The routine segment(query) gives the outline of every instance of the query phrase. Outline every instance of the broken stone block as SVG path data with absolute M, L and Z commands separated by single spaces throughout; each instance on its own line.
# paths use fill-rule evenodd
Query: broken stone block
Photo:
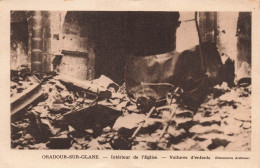
M 161 132 L 154 132 L 156 133 L 152 133 L 151 136 L 151 137 L 155 138 L 160 136 L 161 134 Z
M 224 113 L 225 114 L 221 114 L 220 118 L 221 116 L 221 119 L 224 119 L 229 117 L 229 115 Z
M 49 138 L 49 142 L 46 146 L 51 149 L 69 149 L 71 146 L 71 138 L 70 138 L 66 135 L 60 135 L 62 136 L 55 137 L 51 137 Z
M 87 145 L 91 139 L 91 137 L 87 135 L 88 136 L 84 135 L 82 136 L 84 137 L 77 138 L 73 137 L 73 145 L 72 145 L 73 147 L 75 143 L 76 144 L 82 146 L 83 149 L 86 145 L 87 147 Z
M 251 85 L 247 87 L 243 87 L 237 88 L 238 92 L 238 96 L 241 98 L 248 98 L 251 94 L 252 90 L 252 86 Z
M 11 133 L 14 134 L 22 130 L 28 129 L 27 128 L 29 125 L 29 123 L 25 122 L 21 123 L 11 123 Z
M 242 128 L 242 121 L 236 120 L 234 118 L 230 117 L 228 118 L 226 118 L 222 120 L 223 127 L 222 128 L 222 129 L 226 135 L 232 136 L 236 135 L 240 133 Z
M 178 150 L 182 151 L 192 149 L 190 148 L 196 144 L 196 141 L 193 140 L 189 138 L 190 139 L 186 139 L 186 140 L 181 142 L 177 144 L 172 145 L 172 147 L 174 150 Z
M 136 104 L 131 104 L 127 106 L 126 109 L 131 112 L 132 112 L 136 110 L 137 110 L 137 108 Z
M 222 122 L 223 124 L 230 125 L 238 127 L 241 127 L 243 122 L 239 120 L 234 119 L 234 117 L 229 117 L 222 120 Z
M 29 141 L 27 140 L 23 140 L 22 143 L 23 146 L 25 146 L 29 144 Z
M 187 133 L 186 132 L 184 129 L 176 129 L 175 127 L 169 126 L 168 130 L 166 131 L 175 138 L 182 136 L 182 135 Z
M 158 150 L 158 146 L 154 143 L 146 142 L 137 142 L 132 146 L 132 150 L 144 150 L 142 151 L 147 150 Z
M 192 138 L 196 141 L 201 141 L 199 142 L 204 141 L 208 139 L 203 137 L 197 136 L 194 137 L 196 138 Z
M 130 150 L 132 147 L 132 141 L 121 136 L 114 136 L 111 141 L 110 144 L 113 149 L 118 150 Z
M 250 123 L 251 119 L 251 110 L 245 107 L 242 107 L 241 105 L 241 107 L 237 109 L 234 113 L 234 117 L 236 120 L 245 121 L 249 121 Z
M 33 136 L 29 134 L 22 131 L 19 133 L 18 134 L 17 140 L 15 137 L 12 137 L 11 143 L 12 141 L 11 146 L 13 148 L 17 148 L 15 147 L 20 146 L 25 147 L 31 144 L 35 144 L 35 140 Z M 15 136 L 14 134 L 13 136 Z
M 220 85 L 217 85 L 213 88 L 225 91 L 230 91 L 230 86 L 229 88 L 228 83 L 224 82 Z
M 71 147 L 68 149 L 70 149 L 74 150 L 72 149 L 80 150 L 84 148 L 80 145 L 76 143 L 73 143 Z
M 53 113 L 55 114 L 59 113 L 63 114 L 71 110 L 70 108 L 62 104 L 51 104 L 53 105 L 49 106 L 49 110 Z
M 107 90 L 105 91 L 100 91 L 98 94 L 98 100 L 101 101 L 102 100 L 111 98 L 112 94 L 113 93 Z
M 99 137 L 95 140 L 97 140 L 99 144 L 104 144 L 108 142 L 108 139 L 104 137 Z
M 114 106 L 116 107 L 120 104 L 121 100 L 119 99 L 109 99 L 109 103 L 110 101 L 113 105 Z M 119 108 L 117 108 L 118 109 L 119 111 Z M 122 109 L 120 109 L 120 110 L 121 110 Z
M 211 151 L 224 151 L 225 149 L 225 147 L 224 146 L 220 146 L 216 148 Z
M 229 92 L 219 97 L 220 102 L 221 101 L 228 102 L 232 102 L 234 99 L 234 95 L 236 98 L 235 94 L 236 94 L 232 89 L 231 92 Z
M 191 118 L 194 116 L 194 112 L 189 110 L 183 110 L 179 108 L 174 112 L 176 113 L 176 117 Z
M 231 136 L 233 136 L 239 134 L 241 132 L 241 128 L 239 126 L 233 125 L 229 125 L 227 126 L 223 126 L 222 130 L 224 131 L 224 134 Z
M 42 123 L 47 125 L 49 128 L 52 134 L 52 135 L 56 135 L 60 130 L 60 128 L 56 128 L 52 126 L 52 125 L 48 119 L 41 119 L 41 121 Z
M 233 141 L 231 140 L 235 138 L 233 138 L 224 134 L 214 133 L 211 133 L 207 134 L 202 134 L 197 137 L 208 139 L 217 139 L 215 138 L 225 139 L 229 141 Z
M 203 113 L 202 112 L 198 112 L 194 115 L 193 120 L 193 121 L 199 123 L 200 119 L 203 118 Z
M 231 142 L 225 139 L 215 138 L 216 139 L 212 139 L 212 143 L 207 147 L 209 150 L 212 150 L 217 148 L 221 146 L 225 147 Z
M 166 133 L 165 135 L 164 133 L 164 138 L 169 139 L 170 138 L 170 134 Z
M 117 84 L 112 80 L 104 75 L 101 75 L 98 79 L 94 79 L 93 81 L 90 81 L 94 84 L 100 85 L 100 87 L 102 87 L 106 89 L 113 88 L 114 88 L 116 92 L 119 88 L 119 85 Z
M 103 131 L 103 132 L 107 132 L 111 131 L 111 127 L 108 126 L 104 128 Z
M 91 81 L 82 80 L 74 78 L 69 76 L 64 75 L 60 75 L 55 78 L 59 80 L 68 87 L 72 89 L 79 88 L 84 90 L 88 90 L 94 93 L 98 93 L 100 91 L 105 91 L 110 88 L 110 91 L 112 87 L 113 88 L 116 90 L 118 90 L 119 86 L 109 78 L 103 75 L 102 75 L 97 79 L 95 79 Z M 116 86 L 118 87 L 115 87 Z
M 122 116 L 117 119 L 113 127 L 114 130 L 118 130 L 123 127 L 123 128 L 132 129 L 137 128 L 140 123 L 145 120 L 146 116 L 147 115 L 141 114 L 133 113 L 131 114 L 130 114 L 126 116 Z
M 171 114 L 172 113 L 168 110 L 162 110 L 161 109 L 160 114 L 159 116 L 164 120 L 168 120 Z
M 99 150 L 103 149 L 101 148 L 99 143 L 94 139 L 90 141 L 85 147 L 86 149 L 91 150 Z
M 178 129 L 183 128 L 186 130 L 187 130 L 194 125 L 193 123 L 193 119 L 191 118 L 176 118 L 175 121 Z
M 13 133 L 11 138 L 13 139 L 11 140 L 16 140 L 22 137 L 23 135 L 23 131 L 20 131 L 16 133 Z
M 28 115 L 28 117 L 30 120 L 30 124 L 27 129 L 27 132 L 33 136 L 37 142 L 47 142 L 50 136 L 54 136 L 53 135 L 49 126 L 41 121 L 39 114 L 38 114 L 34 112 L 30 112 Z
M 24 140 L 28 140 L 26 141 L 28 142 L 34 139 L 32 135 L 27 133 L 28 134 L 26 134 L 23 136 Z
M 146 119 L 146 121 L 143 126 L 143 128 L 152 129 L 152 127 L 156 127 L 154 128 L 157 129 L 163 126 L 162 120 L 159 120 L 155 118 L 150 118 Z
M 47 143 L 37 143 L 39 144 L 29 145 L 28 148 L 31 149 L 43 150 L 47 149 L 46 144 Z
M 157 148 L 159 148 L 161 150 L 165 150 L 167 148 L 168 142 L 164 139 L 161 140 L 161 141 L 157 143 Z
M 176 144 L 180 142 L 187 137 L 188 134 L 187 133 L 183 128 L 181 129 L 176 129 L 175 127 L 169 126 L 167 133 L 168 131 L 168 135 L 169 134 L 172 136 L 171 140 L 173 144 Z
M 204 151 L 207 151 L 208 150 L 207 146 L 211 144 L 211 140 L 205 140 L 203 141 L 196 141 L 195 144 L 194 144 L 191 146 L 190 146 L 189 150 Z
M 223 133 L 220 128 L 219 125 L 215 124 L 214 124 L 210 126 L 208 126 L 196 125 L 190 128 L 189 131 L 189 132 L 197 134 L 201 134 L 214 133 Z
M 139 129 L 139 134 L 151 134 L 159 128 L 162 124 L 158 119 L 150 118 L 147 119 L 146 115 L 142 114 L 133 113 L 128 115 L 120 117 L 118 119 L 113 127 L 113 130 L 117 131 L 119 136 L 123 136 L 125 138 L 130 138 L 133 134 L 137 128 L 140 124 L 143 124 L 140 130 Z M 146 122 L 143 121 L 147 120 L 146 121 Z
M 93 132 L 93 129 L 85 129 L 84 131 L 89 134 L 93 134 L 94 130 Z
M 64 113 L 64 117 L 63 121 L 69 125 L 70 125 L 77 131 L 82 132 L 86 129 L 93 129 L 93 135 L 95 134 L 96 135 L 100 134 L 103 129 L 104 128 L 108 126 L 112 127 L 114 124 L 117 118 L 122 115 L 122 112 L 109 107 L 104 106 L 99 104 L 88 107 L 80 109 L 75 111 L 71 111 L 65 114 Z
M 204 112 L 203 117 L 210 117 L 214 114 L 210 111 L 205 111 L 205 114 Z
M 198 122 L 201 124 L 199 125 L 205 126 L 209 126 L 215 124 L 220 125 L 221 123 L 221 117 L 218 115 L 214 115 L 210 117 L 203 117 L 198 120 Z

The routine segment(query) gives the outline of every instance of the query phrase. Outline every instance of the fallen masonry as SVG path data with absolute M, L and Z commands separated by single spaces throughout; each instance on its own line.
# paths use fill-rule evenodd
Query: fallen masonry
M 222 151 L 251 150 L 251 85 L 245 86 L 237 86 L 230 88 L 224 83 L 213 88 L 209 89 L 209 93 L 196 110 L 188 108 L 189 107 L 178 102 L 171 104 L 166 102 L 158 104 L 151 99 L 145 97 L 136 102 L 132 101 L 128 96 L 124 87 L 119 86 L 107 77 L 103 76 L 92 81 L 85 81 L 75 80 L 66 76 L 54 75 L 47 75 L 40 83 L 42 98 L 27 104 L 12 115 L 11 130 L 11 147 L 15 149 L 76 149 L 81 150 L 85 149 L 90 150 L 181 150 L 204 151 L 211 150 Z M 18 86 L 23 86 L 23 81 L 32 76 L 29 73 L 20 78 L 14 78 L 12 81 L 11 90 L 12 96 L 21 91 L 21 95 L 28 88 L 16 90 Z M 129 159 L 131 156 L 111 155 L 111 159 Z M 156 159 L 156 156 L 148 155 L 143 155 L 141 159 Z M 208 159 L 208 156 L 192 156 L 193 159 Z M 175 159 L 178 156 L 172 156 L 171 159 Z

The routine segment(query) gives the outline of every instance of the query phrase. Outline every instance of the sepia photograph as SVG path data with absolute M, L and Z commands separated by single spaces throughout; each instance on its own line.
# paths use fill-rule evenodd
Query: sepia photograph
M 251 78 L 252 60 L 251 53 L 252 12 L 238 11 L 83 11 L 69 10 L 65 11 L 53 10 L 10 10 L 10 72 L 10 149 L 15 150 L 127 150 L 144 151 L 148 150 L 185 151 L 251 151 L 251 127 L 252 123 L 251 112 L 251 101 L 252 89 Z

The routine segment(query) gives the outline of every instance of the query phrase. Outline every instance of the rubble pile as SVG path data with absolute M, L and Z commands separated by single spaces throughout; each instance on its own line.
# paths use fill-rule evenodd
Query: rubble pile
M 225 83 L 214 87 L 204 101 L 196 111 L 192 111 L 184 105 L 176 103 L 159 105 L 155 107 L 155 103 L 147 98 L 143 98 L 134 102 L 129 99 L 126 93 L 124 85 L 120 87 L 111 80 L 105 76 L 90 82 L 83 84 L 79 81 L 69 82 L 59 76 L 54 76 L 42 81 L 42 88 L 45 98 L 37 103 L 23 110 L 24 114 L 17 120 L 12 120 L 11 127 L 11 147 L 17 149 L 77 149 L 100 150 L 199 150 L 226 150 L 230 151 L 239 150 L 250 150 L 251 124 L 251 86 L 237 87 L 229 88 Z
M 251 99 L 250 101 L 251 93 L 251 86 L 245 87 L 236 87 L 229 89 L 224 83 L 221 87 L 217 86 L 218 87 L 213 88 L 212 92 L 201 105 L 197 112 L 193 118 L 193 124 L 189 131 L 190 137 L 184 140 L 181 143 L 171 146 L 172 149 L 183 150 L 218 150 L 237 151 L 235 150 L 243 151 L 247 151 L 251 149 Z
M 16 70 L 12 70 L 11 73 L 10 93 L 10 97 L 13 98 L 21 93 L 25 90 L 29 88 L 31 86 L 35 84 L 33 80 L 30 75 L 30 69 L 25 67 L 21 67 L 20 69 Z

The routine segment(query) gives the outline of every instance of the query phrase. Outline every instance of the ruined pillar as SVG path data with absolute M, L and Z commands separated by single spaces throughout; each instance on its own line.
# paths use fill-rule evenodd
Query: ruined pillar
M 33 16 L 32 14 L 31 20 L 29 23 L 30 28 L 31 32 L 31 37 L 29 46 L 30 44 L 31 46 L 31 70 L 34 72 L 42 72 L 42 60 L 43 44 L 43 40 L 42 21 L 42 16 L 41 11 L 36 11 L 32 12 Z
M 218 31 L 217 44 L 224 63 L 226 58 L 229 58 L 235 62 L 234 64 L 235 82 L 236 83 L 241 79 L 246 77 L 248 79 L 251 74 L 251 12 L 219 12 L 217 18 L 217 26 Z
M 52 43 L 52 39 L 51 22 L 51 17 L 52 13 L 49 11 L 43 11 L 42 14 L 42 22 L 43 28 L 42 26 L 43 36 L 43 44 L 42 61 L 42 72 L 50 72 L 52 69 L 52 59 L 53 57 L 51 43 Z
M 236 76 L 238 84 L 247 83 L 251 83 L 251 13 L 249 12 L 239 12 L 238 20 L 237 25 L 237 31 L 236 35 L 238 39 L 237 42 L 237 57 L 236 68 L 237 66 Z
M 199 12 L 199 26 L 201 37 L 202 42 L 212 41 L 212 43 L 215 39 L 214 35 L 215 25 L 216 24 L 215 21 L 215 12 Z

